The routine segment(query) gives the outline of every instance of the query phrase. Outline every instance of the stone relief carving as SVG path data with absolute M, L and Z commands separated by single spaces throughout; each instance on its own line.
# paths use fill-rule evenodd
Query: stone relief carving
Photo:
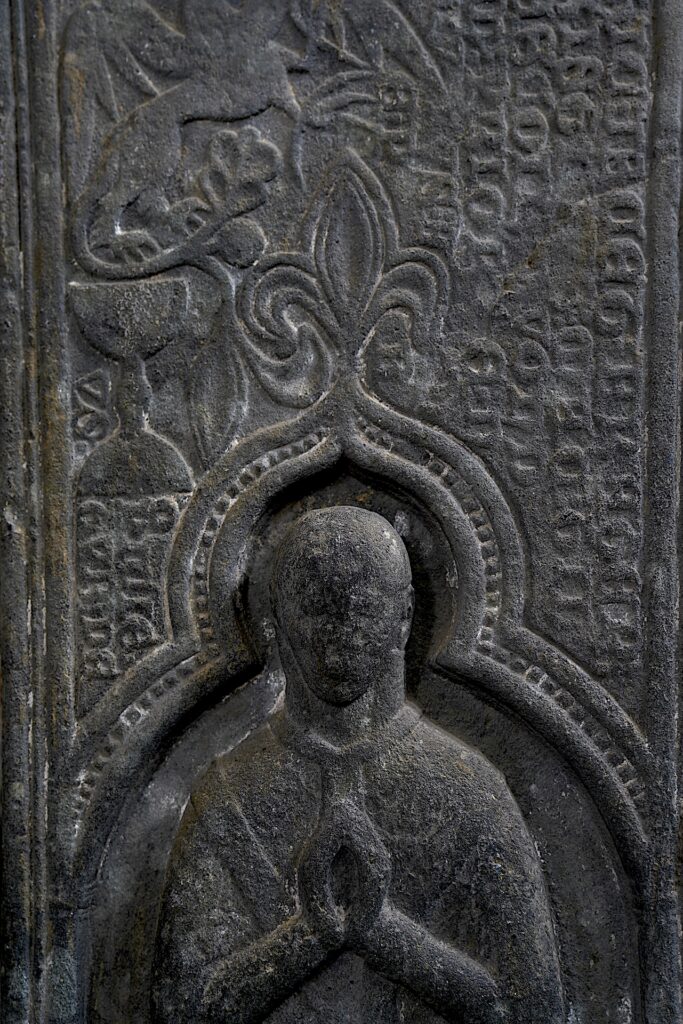
M 273 574 L 273 597 L 277 641 L 287 681 L 282 708 L 259 731 L 211 767 L 191 797 L 175 848 L 160 929 L 156 1020 L 214 1021 L 227 1015 L 235 1021 L 288 1020 L 424 1020 L 413 1000 L 425 1002 L 450 1021 L 563 1021 L 562 991 L 550 913 L 540 863 L 522 818 L 504 782 L 487 761 L 421 717 L 417 706 L 405 702 L 404 658 L 412 614 L 411 570 L 403 542 L 390 524 L 374 513 L 344 506 L 307 513 L 284 536 Z
M 238 295 L 238 309 L 245 331 L 245 356 L 259 382 L 275 401 L 286 406 L 306 407 L 343 382 L 367 377 L 367 363 L 373 359 L 390 365 L 409 378 L 416 345 L 427 342 L 432 326 L 438 331 L 437 317 L 448 289 L 448 274 L 441 260 L 425 248 L 400 249 L 395 214 L 378 180 L 353 151 L 349 151 L 339 165 L 330 171 L 329 180 L 317 202 L 305 234 L 303 254 L 277 254 L 260 261 L 255 271 L 248 275 Z
M 35 697 L 34 780 L 38 870 L 35 1021 L 164 1024 L 177 1021 L 467 1021 L 554 1024 L 677 1024 L 677 914 L 673 868 L 676 826 L 673 727 L 673 583 L 657 546 L 673 501 L 653 440 L 675 414 L 658 410 L 676 388 L 657 390 L 659 341 L 651 319 L 660 294 L 661 198 L 647 140 L 663 131 L 649 3 L 433 0 L 413 7 L 398 0 L 91 0 L 57 6 L 29 34 L 51 86 L 22 104 L 54 147 L 53 238 L 25 269 L 46 321 L 24 328 L 46 338 L 45 407 L 25 426 L 47 482 L 31 543 L 53 566 L 35 571 L 36 666 L 55 675 Z

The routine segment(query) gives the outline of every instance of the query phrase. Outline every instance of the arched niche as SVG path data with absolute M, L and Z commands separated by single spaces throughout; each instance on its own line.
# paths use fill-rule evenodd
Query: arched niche
M 640 749 L 628 721 L 591 678 L 524 625 L 524 551 L 512 516 L 483 463 L 450 437 L 366 401 L 343 431 L 318 410 L 260 433 L 226 455 L 191 499 L 176 537 L 168 575 L 168 601 L 171 630 L 168 645 L 125 683 L 144 693 L 137 703 L 145 713 L 105 760 L 80 830 L 74 874 L 79 891 L 90 894 L 79 916 L 81 943 L 91 949 L 89 988 L 93 1019 L 111 1022 L 144 1021 L 156 923 L 166 861 L 189 791 L 213 758 L 228 751 L 264 720 L 278 701 L 283 679 L 270 659 L 267 623 L 267 590 L 271 556 L 285 525 L 307 508 L 352 503 L 381 513 L 403 533 L 411 556 L 418 601 L 415 637 L 409 656 L 409 693 L 436 723 L 483 751 L 505 775 L 542 852 L 560 941 L 570 964 L 567 987 L 579 1007 L 597 982 L 581 949 L 592 949 L 604 967 L 605 1002 L 638 1017 L 637 967 L 621 959 L 619 943 L 602 939 L 637 929 L 634 908 L 644 871 L 645 849 L 641 820 L 626 784 L 604 752 L 624 748 L 626 766 L 639 765 Z M 571 799 L 573 832 L 585 836 L 585 890 L 605 893 L 600 919 L 582 903 L 574 862 L 562 857 L 562 836 L 553 833 L 552 803 L 545 800 L 541 777 L 552 780 L 555 799 Z M 128 795 L 123 807 L 108 799 L 124 776 Z M 448 707 L 463 709 L 457 721 L 447 714 Z M 605 1021 L 621 1020 L 605 1008 Z
M 259 514 L 252 520 L 243 504 L 239 515 L 249 523 L 242 537 L 227 518 L 214 533 L 207 563 L 208 613 L 217 627 L 211 642 L 230 644 L 230 625 L 221 632 L 220 625 L 231 618 L 251 644 L 250 659 L 261 671 L 225 696 L 217 696 L 167 737 L 166 755 L 125 805 L 101 859 L 88 928 L 91 950 L 90 1004 L 92 1019 L 107 1024 L 148 1021 L 153 951 L 166 865 L 182 813 L 194 785 L 214 758 L 228 752 L 266 719 L 280 701 L 284 680 L 269 643 L 268 588 L 273 553 L 287 525 L 307 510 L 338 504 L 355 505 L 381 513 L 402 533 L 410 555 L 416 592 L 416 627 L 408 661 L 408 693 L 435 723 L 482 752 L 503 774 L 529 826 L 543 864 L 564 968 L 568 1007 L 579 1021 L 590 1012 L 609 1024 L 619 1024 L 626 1013 L 639 1020 L 638 969 L 617 937 L 638 932 L 633 890 L 611 836 L 593 800 L 564 755 L 500 701 L 483 698 L 477 680 L 464 674 L 458 679 L 440 669 L 438 659 L 458 629 L 463 601 L 478 588 L 468 573 L 477 560 L 462 556 L 442 519 L 428 506 L 429 490 L 408 489 L 387 471 L 340 454 L 322 465 L 308 467 L 308 472 L 251 499 Z M 566 828 L 582 838 L 579 871 L 574 853 L 567 853 Z M 559 831 L 553 805 L 560 799 L 567 811 Z M 599 901 L 585 902 L 584 892 L 600 893 Z

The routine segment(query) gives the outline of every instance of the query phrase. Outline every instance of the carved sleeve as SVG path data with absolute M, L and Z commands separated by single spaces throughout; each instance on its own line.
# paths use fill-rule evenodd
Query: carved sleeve
M 229 836 L 225 834 L 217 808 L 199 816 L 192 799 L 186 810 L 169 866 L 157 942 L 157 983 L 154 995 L 155 1021 L 159 1024 L 194 1024 L 213 965 L 221 961 L 235 949 L 257 938 L 257 925 L 231 873 Z
M 503 780 L 489 766 L 483 777 L 480 803 L 461 825 L 461 843 L 464 831 L 468 833 L 469 853 L 462 863 L 455 888 L 442 904 L 449 903 L 447 931 L 453 935 L 456 945 L 467 938 L 468 944 L 476 943 L 478 957 L 495 975 L 510 1024 L 561 1024 L 564 1020 L 563 996 L 552 914 L 539 857 L 523 816 Z
M 228 1020 L 235 1024 L 244 1024 L 263 1019 L 266 1013 L 289 995 L 324 962 L 330 950 L 295 910 L 268 856 L 251 829 L 221 767 L 214 767 L 187 807 L 171 860 L 158 937 L 155 1024 L 211 1024 Z

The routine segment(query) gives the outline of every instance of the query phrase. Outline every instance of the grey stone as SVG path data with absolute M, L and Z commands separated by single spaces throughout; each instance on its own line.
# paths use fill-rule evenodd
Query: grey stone
M 172 859 L 160 931 L 158 1021 L 260 1020 L 275 1006 L 271 1020 L 423 1020 L 415 998 L 455 1021 L 564 1021 L 561 981 L 550 912 L 540 861 L 528 829 L 503 778 L 483 757 L 422 717 L 417 706 L 405 701 L 405 648 L 411 624 L 413 597 L 408 556 L 402 541 L 388 521 L 369 511 L 343 506 L 306 513 L 285 535 L 274 572 L 275 635 L 287 681 L 282 709 L 235 750 L 215 763 L 190 797 Z
M 504 1022 L 523 1024 L 681 1024 L 679 796 L 679 225 L 683 18 L 677 0 L 13 0 L 0 10 L 0 400 L 3 411 L 0 609 L 2 676 L 2 1019 L 10 1024 L 178 1024 L 185 1021 Z

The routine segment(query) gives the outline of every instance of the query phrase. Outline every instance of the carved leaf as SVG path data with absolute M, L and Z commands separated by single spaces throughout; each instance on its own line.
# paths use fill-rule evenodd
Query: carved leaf
M 265 185 L 276 177 L 280 166 L 278 150 L 271 143 L 264 141 L 254 128 L 246 128 L 239 132 L 225 129 L 217 132 L 210 143 L 207 162 L 199 175 L 199 185 L 210 206 L 216 211 L 223 211 L 234 217 L 252 211 L 264 201 L 266 194 Z
M 444 269 L 437 259 L 429 260 L 429 253 L 423 252 L 398 264 L 383 275 L 367 313 L 367 318 L 370 328 L 385 314 L 392 310 L 407 312 L 410 317 L 412 342 L 418 350 L 433 321 L 446 286 Z
M 377 286 L 384 258 L 384 245 L 382 231 L 376 209 L 360 181 L 353 172 L 347 171 L 330 193 L 320 218 L 315 247 L 315 260 L 324 291 L 338 324 L 348 328 L 357 323 Z
M 324 126 L 333 123 L 335 115 L 345 115 L 353 112 L 365 114 L 377 101 L 373 72 L 364 70 L 340 72 L 327 78 L 307 99 L 303 111 L 306 122 L 316 126 Z
M 276 401 L 294 408 L 307 408 L 323 395 L 328 388 L 333 371 L 333 358 L 328 346 L 320 335 L 307 323 L 294 328 L 291 353 L 283 358 L 269 355 L 258 349 L 249 340 L 245 340 L 245 354 L 255 375 L 266 392 Z
M 270 262 L 263 260 L 254 274 L 245 283 L 239 297 L 239 309 L 240 315 L 252 333 L 277 351 L 277 355 L 283 355 L 290 351 L 293 328 L 297 321 L 319 325 L 320 329 L 326 331 L 333 327 L 330 321 L 325 319 L 325 301 L 318 282 L 312 273 L 303 265 L 297 265 L 292 256 L 292 263 L 284 262 L 284 255 L 281 259 L 273 258 Z
M 246 382 L 243 368 L 233 346 L 222 339 L 216 339 L 199 354 L 192 365 L 190 381 L 190 407 L 192 411 L 194 436 L 204 464 L 208 465 L 227 449 L 233 439 L 246 410 Z

